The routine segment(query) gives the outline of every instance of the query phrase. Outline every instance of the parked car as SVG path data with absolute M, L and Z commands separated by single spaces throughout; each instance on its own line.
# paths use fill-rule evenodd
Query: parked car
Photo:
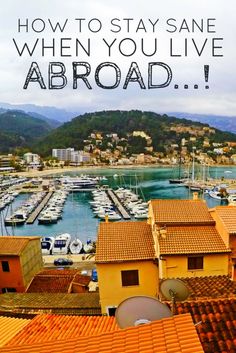
M 73 265 L 73 261 L 71 259 L 63 258 L 59 258 L 54 260 L 54 265 L 59 266 L 69 266 Z
M 96 269 L 92 269 L 91 278 L 92 281 L 97 282 L 98 280 L 97 270 Z

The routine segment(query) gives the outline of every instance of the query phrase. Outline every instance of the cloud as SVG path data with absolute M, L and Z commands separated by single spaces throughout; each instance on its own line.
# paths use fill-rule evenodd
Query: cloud
M 235 67 L 236 52 L 234 45 L 236 26 L 234 16 L 236 5 L 235 0 L 228 0 L 227 4 L 220 0 L 180 0 L 166 0 L 162 2 L 151 0 L 146 1 L 108 0 L 88 1 L 76 0 L 46 0 L 30 1 L 8 0 L 1 9 L 0 21 L 0 49 L 1 55 L 0 68 L 1 86 L 0 91 L 1 99 L 9 103 L 32 103 L 42 105 L 53 105 L 66 108 L 73 111 L 92 111 L 104 109 L 140 109 L 160 111 L 186 111 L 194 113 L 206 113 L 235 115 L 236 107 L 235 76 Z M 137 62 L 146 86 L 148 86 L 148 63 L 161 61 L 169 65 L 174 75 L 168 88 L 142 90 L 137 82 L 130 82 L 126 90 L 122 88 L 131 63 Z M 41 90 L 37 82 L 30 83 L 27 90 L 22 89 L 32 60 L 38 63 L 46 85 L 48 88 L 48 63 L 54 61 L 64 62 L 68 84 L 63 90 Z M 114 62 L 120 68 L 121 78 L 119 87 L 115 89 L 103 89 L 97 86 L 94 76 L 98 65 L 106 61 Z M 79 82 L 77 89 L 73 89 L 72 61 L 85 61 L 91 66 L 91 72 L 87 78 L 94 89 L 89 90 L 83 81 Z M 100 81 L 108 85 L 115 81 L 114 70 L 105 67 L 99 73 Z M 13 38 L 21 50 L 26 41 L 32 49 L 38 38 L 37 46 L 32 56 L 24 54 L 20 57 L 13 42 Z M 156 70 L 152 80 L 162 83 L 166 72 Z M 51 29 L 55 27 L 57 21 L 65 25 L 63 33 Z M 208 83 L 205 82 L 204 69 L 205 64 L 210 66 Z M 22 27 L 18 32 L 18 18 L 22 24 L 28 22 L 28 28 Z M 51 48 L 42 49 L 43 45 L 49 47 L 55 41 L 55 54 Z M 213 51 L 224 56 L 211 57 Z M 96 33 L 100 22 L 103 27 Z M 210 86 L 209 90 L 204 89 L 206 84 Z M 67 56 L 60 57 L 61 51 Z M 203 32 L 198 28 L 203 24 Z M 198 85 L 199 89 L 194 89 L 194 84 Z M 90 39 L 90 50 L 88 55 L 89 41 Z M 202 55 L 197 55 L 202 49 Z M 67 38 L 62 41 L 61 49 L 61 38 Z M 115 19 L 112 24 L 110 19 Z M 177 83 L 179 88 L 174 88 Z M 79 22 L 79 18 L 85 18 Z M 183 88 L 187 84 L 189 88 Z

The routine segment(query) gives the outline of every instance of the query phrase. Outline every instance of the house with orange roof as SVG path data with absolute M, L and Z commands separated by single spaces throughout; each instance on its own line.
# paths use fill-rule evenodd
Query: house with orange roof
M 99 290 L 102 312 L 104 314 L 114 315 L 115 310 L 119 303 L 126 298 L 135 295 L 146 295 L 155 296 L 158 292 L 158 282 L 159 278 L 158 269 L 158 264 L 154 248 L 154 243 L 150 225 L 145 222 L 130 222 L 104 223 L 100 223 L 99 227 L 95 260 L 97 265 L 98 278 L 99 282 Z
M 13 292 L 24 292 L 27 286 L 30 282 L 35 274 L 41 270 L 43 266 L 42 254 L 41 252 L 40 237 L 35 237 L 31 236 L 27 237 L 16 236 L 18 237 L 10 236 L 2 236 L 0 239 L 0 293 Z
M 216 223 L 216 228 L 223 240 L 226 246 L 230 248 L 231 250 L 229 266 L 229 273 L 232 277 L 233 280 L 236 280 L 236 206 L 218 206 L 210 210 L 210 213 Z
M 221 275 L 228 275 L 228 262 L 230 250 L 224 242 L 215 227 L 215 221 L 210 214 L 205 201 L 196 199 L 198 200 L 151 200 L 149 206 L 149 217 L 148 222 L 151 226 L 155 245 L 155 251 L 159 260 L 159 274 L 160 278 L 204 276 Z

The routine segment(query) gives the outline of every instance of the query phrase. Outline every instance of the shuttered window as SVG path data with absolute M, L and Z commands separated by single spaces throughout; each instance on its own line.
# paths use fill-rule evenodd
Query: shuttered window
M 188 257 L 188 270 L 196 270 L 203 269 L 203 256 L 198 256 L 194 257 Z
M 127 270 L 125 271 L 121 271 L 122 286 L 126 286 L 139 285 L 139 277 L 138 270 Z

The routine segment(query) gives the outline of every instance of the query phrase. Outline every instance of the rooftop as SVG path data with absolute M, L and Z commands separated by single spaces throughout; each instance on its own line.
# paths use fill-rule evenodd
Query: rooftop
M 39 273 L 35 275 L 28 288 L 27 289 L 27 293 L 68 293 L 70 290 L 71 284 L 74 282 L 81 284 L 83 286 L 88 286 L 90 280 L 90 276 L 85 276 L 80 274 L 79 270 L 62 270 L 57 269 L 53 270 L 44 270 Z
M 7 312 L 36 314 L 41 313 L 49 313 L 77 315 L 97 315 L 101 314 L 101 309 L 99 299 L 99 294 L 95 292 L 96 293 L 70 293 L 72 294 L 64 293 L 6 293 L 0 295 L 0 312 Z
M 200 340 L 205 353 L 236 353 L 236 299 L 231 299 L 213 300 L 209 299 L 204 301 L 197 301 L 180 303 L 179 301 L 176 305 L 177 307 L 177 314 L 190 313 L 196 328 Z
M 119 329 L 115 321 L 115 317 L 103 316 L 71 316 L 47 314 L 37 315 L 37 316 L 29 322 L 27 326 L 19 332 L 6 344 L 7 346 L 32 344 L 42 342 L 61 340 L 84 336 L 92 336 L 107 332 L 115 331 Z
M 230 249 L 227 248 L 221 237 L 214 226 L 209 225 L 203 226 L 199 225 L 197 226 L 169 226 L 166 228 L 167 232 L 165 238 L 159 237 L 160 255 L 188 254 L 192 254 L 223 253 L 230 252 Z
M 185 353 L 204 353 L 190 315 L 186 314 L 163 319 L 158 321 L 151 322 L 150 324 L 142 325 L 125 329 L 87 337 L 78 337 L 73 339 L 63 340 L 57 340 L 41 344 L 42 343 L 7 347 L 3 348 L 1 352 L 4 353 L 10 352 L 11 353 L 17 352 L 26 353 L 55 353 L 62 352 L 71 353 L 75 352 L 92 353 L 142 353 L 168 353 L 172 352 Z
M 119 222 L 115 223 L 109 222 L 107 223 L 100 223 L 99 227 L 97 244 L 95 261 L 98 263 L 115 262 L 123 261 L 148 260 L 155 258 L 154 243 L 150 225 L 145 222 Z
M 40 237 L 35 237 L 31 236 L 27 237 L 16 236 L 18 237 L 12 236 L 1 236 L 0 239 L 0 255 L 15 255 L 19 256 L 24 249 L 30 241 L 38 239 L 40 239 Z
M 6 343 L 20 331 L 22 330 L 22 328 L 26 326 L 30 321 L 31 320 L 16 318 L 0 316 L 0 347 L 4 346 Z
M 168 225 L 172 224 L 179 225 L 187 224 L 210 225 L 214 225 L 215 223 L 209 212 L 205 201 L 201 200 L 161 200 L 151 200 L 149 207 L 152 207 L 153 211 L 154 217 L 155 222 L 161 225 Z
M 213 211 L 218 215 L 224 225 L 226 229 L 229 234 L 236 234 L 236 207 L 234 206 L 217 206 Z
M 210 276 L 200 277 L 178 278 L 186 284 L 188 288 L 190 293 L 188 299 L 188 300 L 192 300 L 224 298 L 236 298 L 236 282 L 231 280 L 229 276 L 221 275 L 223 276 Z M 161 279 L 160 283 L 163 281 Z

